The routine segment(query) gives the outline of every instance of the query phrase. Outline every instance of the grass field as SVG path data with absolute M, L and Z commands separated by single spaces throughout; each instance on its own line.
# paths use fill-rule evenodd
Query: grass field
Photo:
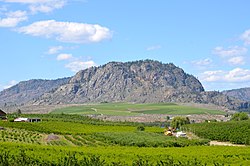
M 223 111 L 207 109 L 205 108 L 199 108 L 195 107 L 178 105 L 173 103 L 169 103 L 149 104 L 141 104 L 119 103 L 106 103 L 104 104 L 95 104 L 78 106 L 68 107 L 57 109 L 51 112 L 53 114 L 65 113 L 66 114 L 88 114 L 109 115 L 130 116 L 134 116 L 144 114 L 165 114 L 178 115 L 199 114 L 219 114 L 221 115 L 225 113 Z

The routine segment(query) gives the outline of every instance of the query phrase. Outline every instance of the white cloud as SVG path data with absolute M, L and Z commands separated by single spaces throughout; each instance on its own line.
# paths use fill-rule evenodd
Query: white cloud
M 206 71 L 201 74 L 201 80 L 207 82 L 212 82 L 221 80 L 226 73 L 224 71 L 220 70 L 215 70 L 217 71 Z
M 51 12 L 56 9 L 60 9 L 64 7 L 66 3 L 66 1 L 62 0 L 53 0 L 55 1 L 51 1 L 44 3 L 38 3 L 31 5 L 29 6 L 31 7 L 29 7 L 32 13 L 42 12 L 43 13 L 47 13 Z
M 229 47 L 226 49 L 222 47 L 217 47 L 213 50 L 213 54 L 217 55 L 224 58 L 227 57 L 239 56 L 244 55 L 247 53 L 248 49 L 244 47 L 234 46 L 233 47 Z
M 245 63 L 245 58 L 242 56 L 235 56 L 237 57 L 233 57 L 229 59 L 228 58 L 228 62 L 233 65 L 244 65 Z
M 6 16 L 6 18 L 1 19 L 0 17 L 0 27 L 16 27 L 19 23 L 27 20 L 28 19 L 26 11 L 21 11 L 20 10 L 13 12 L 9 12 L 5 14 Z
M 212 61 L 213 62 L 210 58 L 206 58 L 206 59 L 197 60 L 193 61 L 191 61 L 192 64 L 196 66 L 202 66 L 200 67 L 205 66 L 211 65 Z
M 56 9 L 59 9 L 65 6 L 67 1 L 65 0 L 1 0 L 1 1 L 9 3 L 15 3 L 28 4 L 31 11 L 33 13 L 41 12 L 46 13 L 51 12 Z
M 74 61 L 69 63 L 64 66 L 69 69 L 73 72 L 77 72 L 81 70 L 83 70 L 90 67 L 95 66 L 96 66 L 96 63 L 93 61 L 84 61 L 86 62 L 78 60 L 76 61 Z
M 50 54 L 56 54 L 60 51 L 64 49 L 64 47 L 62 46 L 52 46 L 54 47 L 50 47 L 47 53 Z
M 72 58 L 73 58 L 72 54 L 60 54 L 57 56 L 57 60 L 60 61 L 64 60 L 68 60 Z
M 250 29 L 248 30 L 246 30 L 240 37 L 244 42 L 245 45 L 249 45 L 250 43 Z
M 7 85 L 0 85 L 0 89 L 7 89 L 17 84 L 18 82 L 14 80 L 10 81 Z
M 214 71 L 207 71 L 201 74 L 201 80 L 205 82 L 226 82 L 230 83 L 239 82 L 243 83 L 246 82 L 250 82 L 250 70 L 246 69 L 238 68 L 236 68 L 230 71 L 224 71 L 220 70 Z
M 153 46 L 147 47 L 146 50 L 149 51 L 161 49 L 163 47 L 160 45 L 155 45 Z
M 70 22 L 58 22 L 54 20 L 47 20 L 45 21 L 41 21 L 35 22 L 32 24 L 28 26 L 22 27 L 18 29 L 18 32 L 30 35 L 35 36 L 50 38 L 54 38 L 59 41 L 63 42 L 74 43 L 86 43 L 99 42 L 106 39 L 111 39 L 112 35 L 111 31 L 107 28 L 96 24 L 89 24 Z

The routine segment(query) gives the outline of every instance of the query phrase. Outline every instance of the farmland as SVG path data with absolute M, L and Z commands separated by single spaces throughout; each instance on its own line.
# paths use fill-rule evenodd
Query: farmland
M 20 123 L 0 121 L 0 125 L 5 129 L 0 131 L 0 165 L 84 165 L 112 165 L 204 165 L 249 165 L 250 159 L 250 147 L 222 147 L 208 146 L 208 139 L 192 139 L 169 137 L 163 136 L 163 129 L 158 126 L 149 126 L 145 123 L 145 131 L 138 131 L 137 126 L 142 124 L 137 123 L 121 122 L 107 122 L 78 115 L 56 114 L 37 114 L 35 115 L 24 115 L 22 116 L 39 117 L 44 121 L 37 123 Z
M 109 115 L 130 116 L 135 116 L 143 114 L 166 114 L 177 115 L 198 114 L 210 114 L 212 115 L 217 114 L 221 115 L 225 114 L 223 111 L 207 109 L 205 108 L 200 108 L 188 106 L 184 106 L 172 103 L 147 104 L 141 104 L 121 103 L 103 103 L 99 104 L 92 104 L 88 105 L 76 106 L 69 107 L 57 109 L 51 112 L 53 114 L 58 114 L 62 113 L 69 114 L 84 114 Z

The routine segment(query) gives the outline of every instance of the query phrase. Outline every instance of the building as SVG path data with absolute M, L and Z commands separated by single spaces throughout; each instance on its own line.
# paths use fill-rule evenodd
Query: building
M 40 122 L 42 120 L 39 118 L 28 118 L 28 121 L 31 122 Z
M 6 115 L 7 115 L 5 112 L 0 109 L 0 119 L 6 119 Z
M 29 122 L 29 119 L 27 118 L 20 118 L 22 117 L 14 119 L 14 122 Z
M 39 118 L 23 118 L 19 117 L 19 118 L 14 119 L 14 122 L 39 122 L 42 120 Z

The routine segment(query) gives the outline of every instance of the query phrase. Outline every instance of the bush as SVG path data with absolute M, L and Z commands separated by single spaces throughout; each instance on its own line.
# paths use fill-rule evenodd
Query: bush
M 140 124 L 142 125 L 137 126 L 137 131 L 145 131 L 145 129 L 144 125 Z

